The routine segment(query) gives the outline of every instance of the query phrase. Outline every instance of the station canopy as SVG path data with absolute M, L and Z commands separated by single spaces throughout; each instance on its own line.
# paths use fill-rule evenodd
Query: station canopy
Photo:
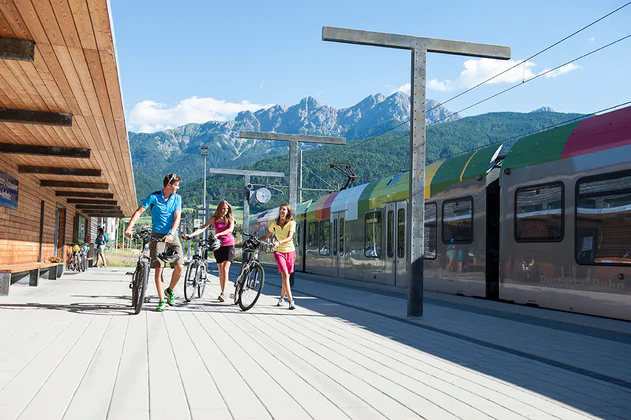
M 136 195 L 116 57 L 111 17 L 107 0 L 87 0 L 35 1 L 7 0 L 0 3 L 0 154 L 11 153 L 11 160 L 19 166 L 20 172 L 32 174 L 41 180 L 41 187 L 67 191 L 102 193 L 112 199 L 124 214 L 130 215 L 136 208 Z

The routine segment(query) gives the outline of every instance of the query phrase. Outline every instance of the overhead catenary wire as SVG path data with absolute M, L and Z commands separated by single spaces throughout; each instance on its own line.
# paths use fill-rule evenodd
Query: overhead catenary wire
M 631 1 L 630 1 L 586 25 L 567 36 L 543 49 L 509 68 L 485 80 L 453 97 L 426 111 L 427 112 L 434 110 L 443 105 L 481 86 L 515 68 L 536 57 L 576 35 L 588 28 L 603 20 L 631 4 Z M 405 124 L 409 123 L 410 119 L 409 118 L 381 133 L 353 143 L 353 144 L 348 147 L 357 147 L 371 140 L 381 136 Z M 438 121 L 442 121 L 462 111 L 457 111 Z M 471 108 L 472 107 L 465 108 L 465 110 Z
M 453 113 L 452 113 L 441 119 L 427 125 L 430 126 L 437 124 L 458 113 L 469 109 L 480 104 L 496 97 L 509 91 L 541 77 L 565 66 L 595 53 L 631 37 L 631 33 L 617 40 L 591 51 L 556 67 L 541 73 L 529 79 L 516 84 L 512 86 L 486 98 L 471 105 Z M 391 140 L 376 147 L 378 149 L 387 146 L 396 141 L 404 136 L 409 136 L 409 131 L 402 136 L 398 136 Z
M 538 52 L 495 75 L 460 93 L 442 102 L 441 105 L 443 105 L 454 100 L 483 85 L 517 67 L 523 64 L 545 52 L 583 31 L 631 4 L 631 2 L 627 2 L 627 3 L 607 14 L 592 22 L 578 30 L 558 41 Z M 439 107 L 440 105 L 426 111 L 429 112 Z

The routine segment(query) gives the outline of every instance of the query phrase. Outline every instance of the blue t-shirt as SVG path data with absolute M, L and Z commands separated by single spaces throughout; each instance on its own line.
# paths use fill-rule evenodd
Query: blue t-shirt
M 156 191 L 148 196 L 141 204 L 142 207 L 146 209 L 151 208 L 152 224 L 152 231 L 156 233 L 165 234 L 169 233 L 173 225 L 175 219 L 174 212 L 182 209 L 182 205 L 181 196 L 174 194 L 170 195 L 167 201 L 164 197 L 163 191 Z M 178 232 L 173 232 L 171 233 L 175 234 Z

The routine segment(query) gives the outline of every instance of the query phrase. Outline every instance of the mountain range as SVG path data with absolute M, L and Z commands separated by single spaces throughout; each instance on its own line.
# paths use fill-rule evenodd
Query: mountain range
M 283 153 L 288 149 L 288 143 L 243 139 L 239 138 L 240 130 L 345 137 L 348 142 L 378 134 L 408 120 L 410 115 L 410 97 L 401 91 L 388 96 L 380 94 L 370 95 L 352 107 L 339 109 L 320 103 L 312 97 L 307 97 L 292 106 L 277 105 L 254 112 L 248 111 L 240 112 L 233 121 L 212 121 L 202 124 L 191 123 L 176 128 L 154 133 L 129 133 L 130 144 L 138 197 L 143 197 L 155 189 L 155 185 L 166 173 L 173 172 L 188 180 L 199 178 L 203 167 L 200 146 L 205 144 L 210 148 L 206 166 L 213 168 L 229 168 L 254 163 L 265 158 Z M 426 104 L 428 125 L 440 121 L 455 121 L 461 118 L 459 114 L 452 113 L 436 101 L 428 100 Z M 314 144 L 305 144 L 300 147 L 306 150 L 319 146 Z
M 398 92 L 386 97 L 381 94 L 370 95 L 350 108 L 338 109 L 320 103 L 311 96 L 292 106 L 277 105 L 254 112 L 247 111 L 239 113 L 233 121 L 212 121 L 202 124 L 191 124 L 155 133 L 129 133 L 137 194 L 139 201 L 152 191 L 161 189 L 161 180 L 167 172 L 177 173 L 183 180 L 180 192 L 189 207 L 201 203 L 202 189 L 203 159 L 200 152 L 201 144 L 209 147 L 207 168 L 241 168 L 288 172 L 288 143 L 239 139 L 240 130 L 346 137 L 348 144 L 340 146 L 321 146 L 313 144 L 302 144 L 304 164 L 304 187 L 333 189 L 347 181 L 328 166 L 333 162 L 347 162 L 352 164 L 358 177 L 355 185 L 407 169 L 409 165 L 409 133 L 410 97 L 404 93 Z M 508 140 L 504 146 L 510 147 L 519 136 L 581 116 L 577 114 L 556 113 L 550 107 L 542 107 L 528 113 L 498 112 L 463 118 L 435 101 L 429 99 L 426 104 L 427 116 L 427 163 L 443 159 L 471 149 Z M 211 199 L 218 199 L 222 188 L 243 188 L 242 177 L 212 175 L 208 177 L 207 190 Z M 308 193 L 306 199 L 318 197 L 323 192 Z M 259 179 L 252 182 L 266 183 L 270 180 Z M 276 197 L 275 201 L 282 201 L 283 197 Z

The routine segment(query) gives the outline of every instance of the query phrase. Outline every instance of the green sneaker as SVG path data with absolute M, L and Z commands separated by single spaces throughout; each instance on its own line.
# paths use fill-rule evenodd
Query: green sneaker
M 167 301 L 168 305 L 173 306 L 174 306 L 175 302 L 174 296 L 174 292 L 168 288 L 166 289 L 165 290 L 165 294 L 167 298 Z
M 166 309 L 166 305 L 167 305 L 165 301 L 164 300 L 160 300 L 159 304 L 156 309 L 157 312 L 162 312 Z

